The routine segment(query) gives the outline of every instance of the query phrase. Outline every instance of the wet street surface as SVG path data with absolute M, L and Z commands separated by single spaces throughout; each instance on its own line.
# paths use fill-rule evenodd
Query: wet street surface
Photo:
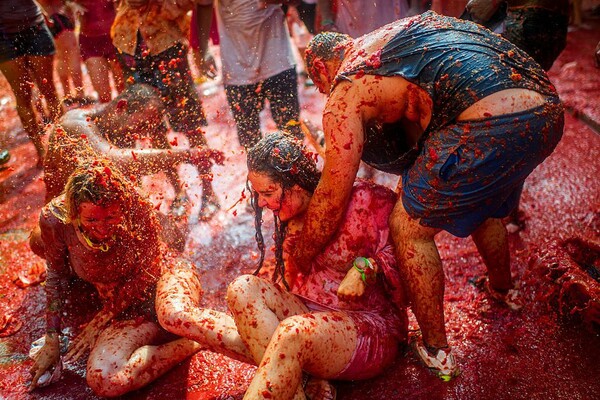
M 406 349 L 388 371 L 374 379 L 358 382 L 335 382 L 340 400 L 429 399 L 591 399 L 599 397 L 600 326 L 580 307 L 590 307 L 584 296 L 600 296 L 600 285 L 591 271 L 600 267 L 600 134 L 593 129 L 600 127 L 600 70 L 594 67 L 593 50 L 600 39 L 600 20 L 586 20 L 586 26 L 570 32 L 568 46 L 549 74 L 568 110 L 564 135 L 554 153 L 527 178 L 521 202 L 527 228 L 510 236 L 513 275 L 520 280 L 525 307 L 515 312 L 491 300 L 479 284 L 486 270 L 471 239 L 459 239 L 443 232 L 436 239 L 443 260 L 446 277 L 445 307 L 447 332 L 463 374 L 445 384 L 420 365 L 410 349 Z M 0 399 L 97 399 L 85 381 L 85 364 L 67 365 L 60 382 L 28 394 L 26 386 L 30 378 L 28 355 L 30 344 L 44 333 L 45 296 L 42 284 L 44 262 L 30 251 L 27 237 L 37 221 L 45 191 L 40 170 L 35 168 L 35 149 L 21 129 L 8 83 L 0 77 L 0 144 L 10 150 L 12 159 L 0 173 Z M 212 90 L 206 85 L 198 89 L 208 93 L 203 99 L 209 123 L 205 134 L 211 146 L 225 152 L 225 165 L 214 167 L 214 185 L 222 207 L 210 222 L 197 222 L 201 190 L 195 168 L 186 165 L 179 168 L 193 203 L 188 223 L 189 235 L 184 254 L 200 270 L 205 294 L 203 306 L 225 311 L 224 293 L 228 283 L 241 273 L 252 272 L 258 259 L 254 238 L 254 221 L 244 198 L 246 166 L 222 87 Z M 255 368 L 204 350 L 146 387 L 121 398 L 126 399 L 241 399 Z M 91 300 L 86 285 L 76 286 L 67 308 L 64 326 L 75 332 L 96 311 L 80 301 L 81 296 Z M 320 127 L 324 98 L 312 87 L 305 88 L 300 80 L 302 116 Z M 174 195 L 163 174 L 143 179 L 143 186 L 165 213 Z M 375 180 L 395 188 L 395 177 L 377 173 Z M 264 133 L 276 129 L 267 112 L 263 121 Z M 566 266 L 559 276 L 548 272 L 551 264 Z M 272 219 L 266 215 L 264 232 L 271 231 Z M 186 146 L 185 136 L 174 133 L 180 146 Z M 411 336 L 416 334 L 417 324 L 411 315 Z M 567 279 L 578 279 L 578 284 L 564 288 Z

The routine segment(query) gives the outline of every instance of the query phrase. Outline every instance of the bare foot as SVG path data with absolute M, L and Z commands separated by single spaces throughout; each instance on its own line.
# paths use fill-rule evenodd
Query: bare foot
M 170 209 L 170 213 L 173 217 L 177 218 L 181 218 L 186 215 L 189 209 L 190 205 L 190 201 L 188 197 L 185 193 L 179 193 L 176 197 L 171 204 Z
M 218 199 L 214 193 L 215 192 L 211 192 L 208 196 L 202 196 L 202 202 L 198 217 L 198 220 L 204 222 L 210 220 L 216 213 L 220 209 L 220 205 Z
M 335 387 L 328 381 L 323 379 L 319 379 L 314 377 L 309 377 L 308 381 L 304 387 L 305 394 L 309 400 L 335 400 L 337 393 Z

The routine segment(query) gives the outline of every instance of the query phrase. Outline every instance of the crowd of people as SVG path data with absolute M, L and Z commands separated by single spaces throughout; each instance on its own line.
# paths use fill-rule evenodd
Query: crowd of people
M 186 0 L 159 2 L 152 0 L 53 1 L 13 0 L 0 3 L 0 70 L 15 93 L 17 112 L 44 171 L 46 202 L 30 241 L 32 251 L 46 260 L 46 332 L 32 350 L 31 390 L 59 379 L 62 362 L 72 363 L 87 355 L 87 383 L 100 396 L 118 396 L 146 385 L 195 352 L 205 348 L 258 367 L 244 398 L 334 399 L 336 390 L 329 380 L 369 379 L 383 372 L 409 342 L 422 363 L 445 381 L 461 373 L 445 331 L 443 266 L 434 239 L 440 231 L 473 239 L 488 271 L 486 288 L 489 296 L 516 310 L 521 300 L 511 271 L 505 219 L 516 213 L 525 178 L 553 152 L 563 133 L 563 107 L 546 73 L 566 43 L 569 1 L 369 1 Z M 226 295 L 229 314 L 202 307 L 202 285 L 194 266 L 182 256 L 187 234 L 177 223 L 190 201 L 176 169 L 183 162 L 197 167 L 203 192 L 199 220 L 209 220 L 221 207 L 212 186 L 211 165 L 224 162 L 222 152 L 209 148 L 203 129 L 208 123 L 188 62 L 189 43 L 199 72 L 210 79 L 220 74 L 241 147 L 247 156 L 247 181 L 261 259 L 254 275 L 242 275 L 230 283 Z M 87 281 L 96 288 L 101 304 L 97 313 L 61 352 L 64 289 L 73 278 Z M 308 79 L 328 98 L 322 114 L 325 151 L 321 170 L 304 142 L 298 93 L 299 75 L 304 68 Z M 163 171 L 176 192 L 168 216 L 156 210 L 138 184 L 141 176 Z M 294 15 L 311 35 L 301 67 L 297 65 L 285 15 Z M 271 279 L 261 271 L 267 253 L 262 230 L 264 208 L 273 211 L 275 251 Z M 361 163 L 399 178 L 396 190 L 356 179 Z M 278 132 L 261 133 L 259 116 L 267 101 Z M 189 148 L 172 147 L 166 135 L 171 130 L 186 135 Z M 421 334 L 408 335 L 407 307 L 413 309 Z M 81 81 L 83 64 L 98 98 L 90 100 Z M 220 46 L 220 71 L 208 44 L 211 39 Z M 149 138 L 153 148 L 135 148 L 141 137 Z M 53 75 L 55 61 L 62 90 L 62 102 Z M 0 167 L 10 161 L 9 151 L 0 151 Z M 43 103 L 35 102 L 35 90 L 42 94 Z M 490 31 L 501 25 L 502 37 Z

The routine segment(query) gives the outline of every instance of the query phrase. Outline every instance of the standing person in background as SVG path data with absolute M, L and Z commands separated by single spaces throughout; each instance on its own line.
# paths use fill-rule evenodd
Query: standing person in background
M 98 95 L 98 100 L 102 103 L 109 102 L 112 98 L 112 90 L 110 82 L 111 73 L 115 88 L 118 94 L 124 89 L 124 84 L 122 68 L 117 58 L 117 51 L 112 42 L 110 35 L 110 30 L 115 18 L 115 2 L 111 0 L 75 0 L 77 4 L 81 6 L 79 45 L 81 57 L 85 63 L 92 84 Z
M 505 1 L 491 0 L 470 0 L 466 6 L 465 11 L 472 20 L 489 28 L 488 23 L 494 20 L 499 10 L 505 10 L 504 28 L 501 32 L 502 36 L 526 52 L 539 63 L 546 72 L 551 68 L 554 62 L 566 46 L 569 20 L 569 0 L 509 0 Z M 508 218 L 507 228 L 513 233 L 525 228 L 525 216 L 519 209 L 519 202 Z
M 209 49 L 209 39 L 215 45 L 219 45 L 219 38 L 215 12 L 214 11 L 210 14 L 197 11 L 203 6 L 198 5 L 193 8 L 190 27 L 189 42 L 193 55 L 195 64 L 198 69 L 199 75 L 194 82 L 201 83 L 207 79 L 215 79 L 217 76 L 216 64 L 213 56 Z M 206 35 L 206 32 L 200 32 L 198 27 L 210 25 L 210 30 L 207 38 L 200 39 L 200 35 Z M 210 18 L 210 22 L 202 20 L 204 18 Z
M 504 1 L 492 0 L 470 0 L 466 6 L 466 10 L 470 15 L 472 20 L 485 26 L 488 22 L 501 7 L 506 7 L 505 27 L 501 35 L 526 52 L 532 57 L 547 71 L 551 68 L 554 62 L 566 46 L 569 20 L 569 0 L 508 0 Z
M 321 14 L 321 31 L 334 31 L 347 34 L 354 38 L 361 36 L 389 23 L 407 16 L 409 7 L 406 0 L 318 0 L 318 7 Z M 334 13 L 334 3 L 337 3 L 335 9 Z
M 55 66 L 55 70 L 60 80 L 63 90 L 63 96 L 66 103 L 72 103 L 86 104 L 92 101 L 90 98 L 86 98 L 83 82 L 83 74 L 81 66 L 82 61 L 78 50 L 79 48 L 78 40 L 75 30 L 75 20 L 74 11 L 62 0 L 38 0 L 38 2 L 43 8 L 48 15 L 48 25 L 54 39 L 56 47 Z
M 63 112 L 63 107 L 60 102 L 53 79 L 53 58 L 56 50 L 51 34 L 46 24 L 40 7 L 32 0 L 9 0 L 0 2 L 0 70 L 7 80 L 16 98 L 16 108 L 23 127 L 36 149 L 38 157 L 37 167 L 43 167 L 44 149 L 42 141 L 43 127 L 41 120 L 36 114 L 32 100 L 32 89 L 35 83 L 46 100 L 51 119 L 53 120 L 61 116 Z
M 278 128 L 293 132 L 298 138 L 302 135 L 299 122 L 298 80 L 284 13 L 279 4 L 267 4 L 258 0 L 219 0 L 215 2 L 220 40 L 223 79 L 227 100 L 236 123 L 239 143 L 246 148 L 251 147 L 261 139 L 260 114 L 267 100 L 269 101 L 271 114 Z M 200 0 L 201 4 L 211 5 L 213 0 Z M 212 12 L 209 7 L 202 11 L 208 13 Z
M 148 0 L 122 0 L 119 4 L 116 17 L 111 30 L 112 42 L 119 51 L 119 57 L 128 82 L 146 83 L 159 89 L 166 107 L 169 124 L 173 130 L 184 133 L 192 147 L 207 147 L 207 142 L 202 129 L 207 123 L 202 104 L 194 85 L 187 57 L 188 53 L 187 40 L 189 29 L 189 19 L 185 17 L 195 4 L 193 0 L 182 0 L 177 3 L 171 2 L 156 2 Z M 202 181 L 202 193 L 199 220 L 207 220 L 214 215 L 220 207 L 212 186 L 211 164 L 198 165 L 198 172 Z M 176 214 L 184 215 L 186 204 L 190 201 L 184 191 L 179 191 L 178 196 L 172 204 L 172 211 Z M 208 26 L 201 31 L 208 32 Z M 199 39 L 207 40 L 208 36 Z

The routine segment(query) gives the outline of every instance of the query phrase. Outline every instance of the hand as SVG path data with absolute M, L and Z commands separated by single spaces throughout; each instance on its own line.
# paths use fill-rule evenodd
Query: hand
M 94 345 L 100 333 L 110 322 L 114 316 L 112 312 L 103 309 L 89 322 L 83 330 L 71 343 L 64 358 L 65 362 L 75 362 L 80 359 L 82 355 Z
M 53 367 L 56 368 L 60 360 L 60 349 L 59 336 L 58 333 L 46 334 L 44 340 L 44 345 L 36 352 L 31 357 L 34 363 L 30 370 L 32 376 L 32 380 L 29 386 L 30 391 L 38 387 L 38 382 L 41 376 Z
M 357 270 L 355 268 L 351 268 L 346 275 L 340 284 L 337 291 L 337 295 L 340 300 L 345 301 L 354 301 L 361 297 L 364 293 L 366 289 L 366 283 L 362 279 L 361 273 Z
M 215 60 L 211 52 L 207 50 L 202 62 L 202 65 L 198 66 L 199 68 L 199 72 L 204 76 L 210 79 L 214 79 L 217 75 L 217 68 Z

